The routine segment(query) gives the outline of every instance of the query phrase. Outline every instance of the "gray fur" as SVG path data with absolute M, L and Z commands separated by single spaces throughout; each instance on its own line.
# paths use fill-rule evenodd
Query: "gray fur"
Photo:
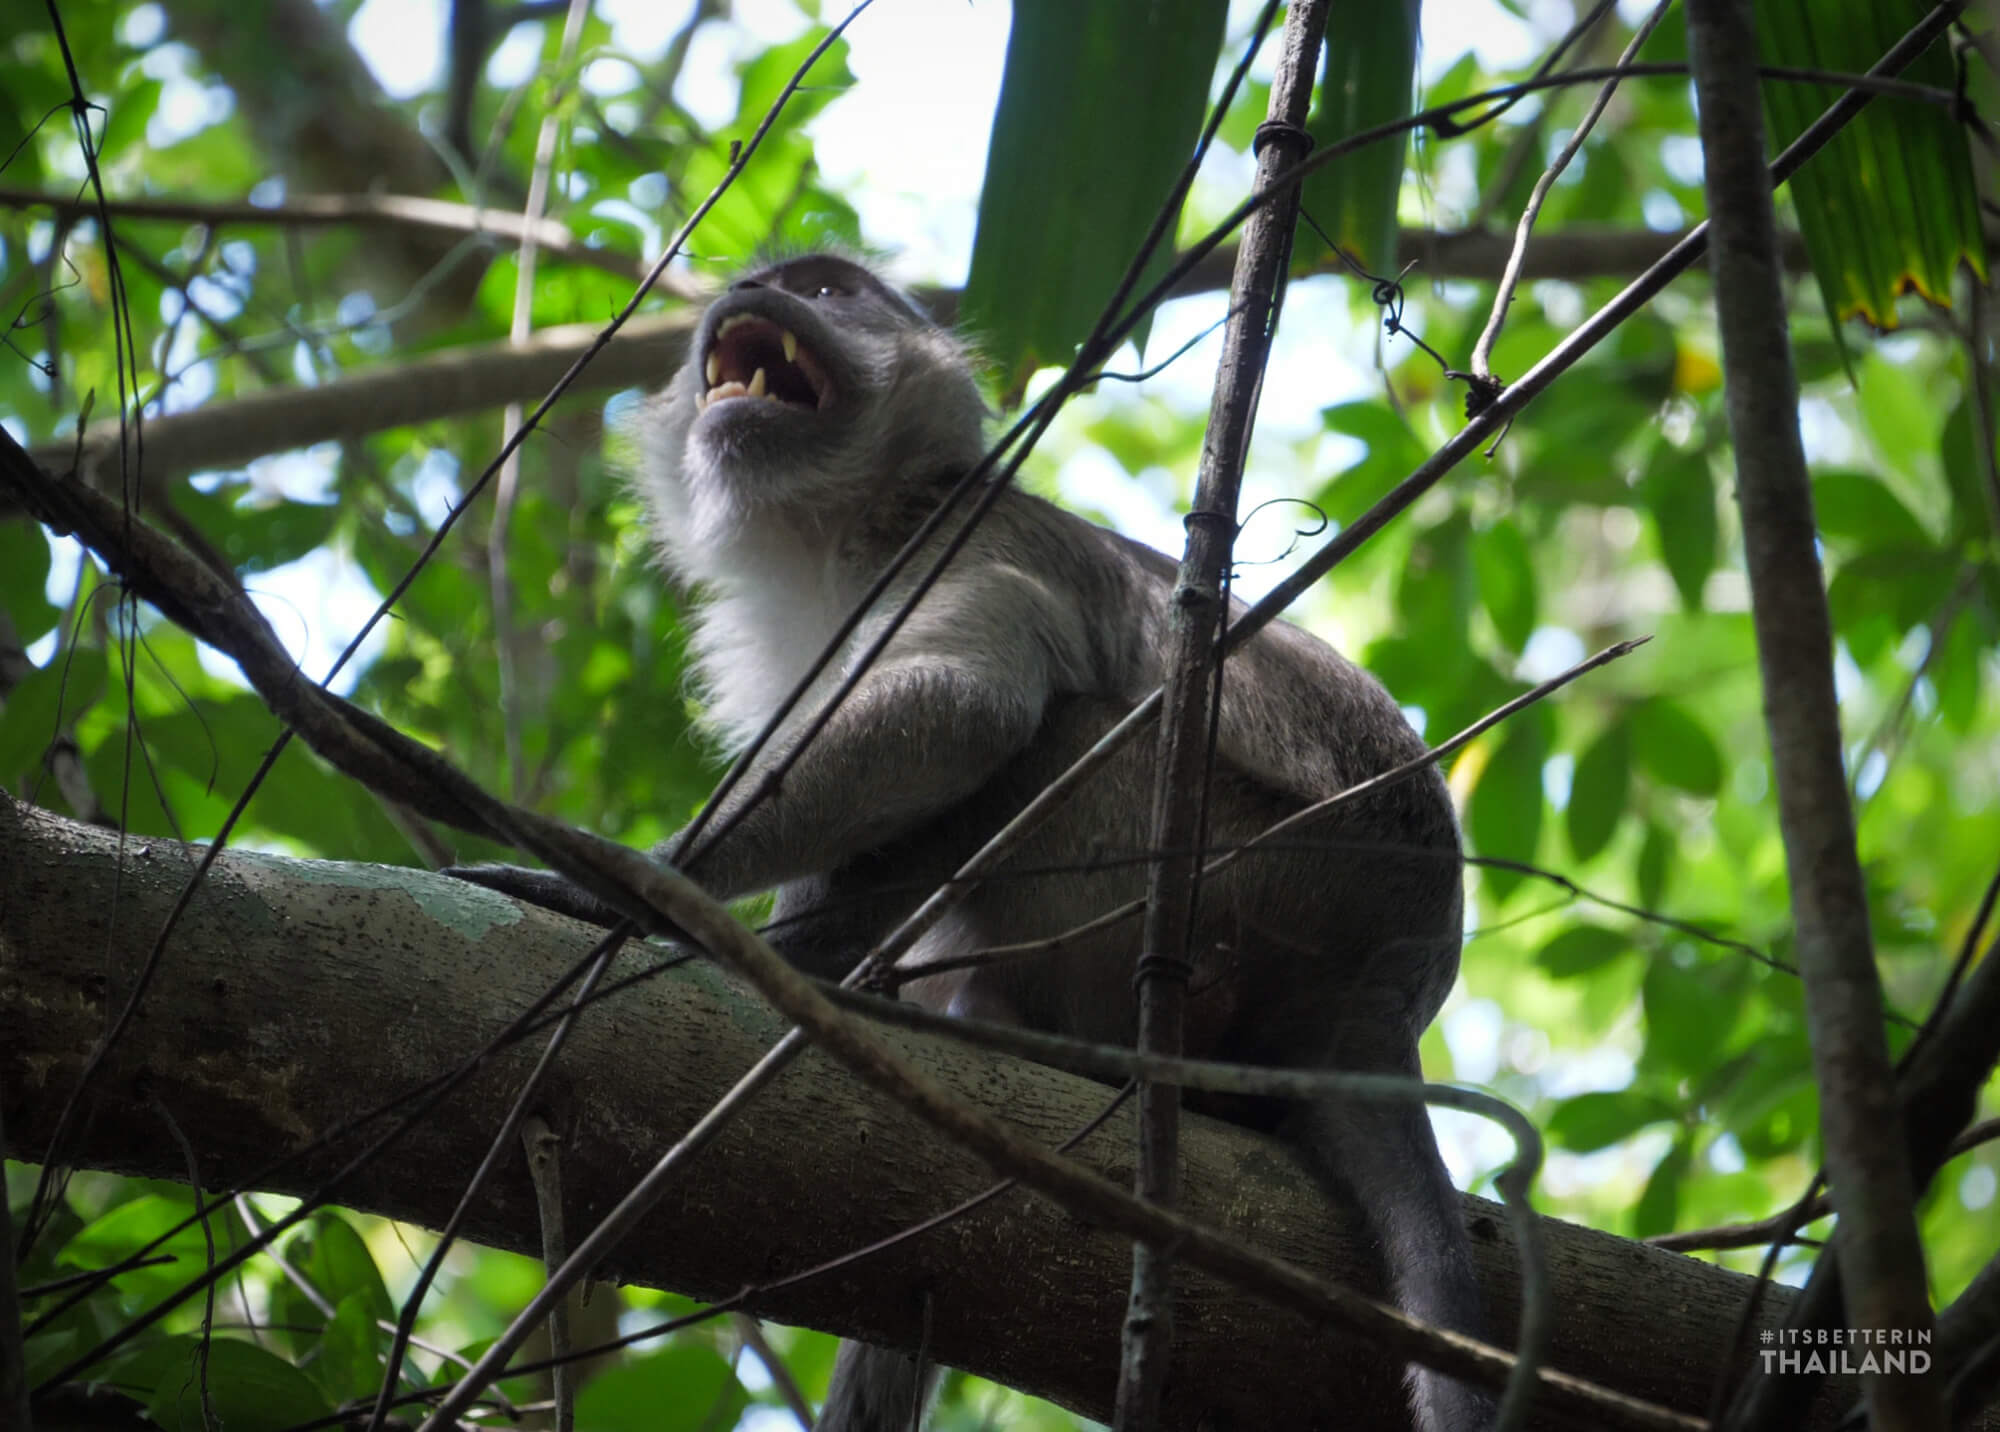
M 1008 490 L 770 800 L 742 809 L 747 794 L 930 564 L 920 556 L 871 612 L 719 813 L 734 823 L 689 869 L 721 898 L 776 889 L 772 942 L 805 970 L 835 979 L 1159 680 L 1173 565 L 1163 556 L 1022 492 Z M 694 648 L 708 714 L 725 742 L 741 746 L 764 724 L 886 562 L 983 450 L 983 404 L 963 349 L 864 269 L 824 255 L 780 263 L 741 280 L 711 308 L 694 338 L 694 358 L 640 417 L 644 464 L 636 478 L 664 564 L 703 593 Z M 1418 1074 L 1416 1043 L 1454 981 L 1462 926 L 1458 831 L 1444 783 L 1433 769 L 1352 806 L 1303 837 L 1314 844 L 1253 854 L 1202 888 L 1186 1046 L 1199 1057 Z M 1376 680 L 1301 629 L 1279 622 L 1231 657 L 1224 684 L 1209 839 L 1222 848 L 1425 749 Z M 1420 1106 L 1358 1103 L 1289 1107 L 1214 1100 L 1206 1107 L 1290 1137 L 1324 1182 L 1357 1205 L 1379 1245 L 1390 1293 L 1412 1315 L 1475 1332 L 1478 1300 L 1457 1201 Z M 1095 857 L 1143 852 L 1149 842 L 1153 751 L 1144 740 L 1131 745 L 1011 860 L 1019 874 L 991 879 L 920 940 L 908 964 L 1055 935 L 1143 892 L 1144 867 L 1130 861 L 1092 871 Z M 904 995 L 935 1010 L 1005 1019 L 1090 1040 L 1132 1042 L 1135 922 L 1051 954 L 912 982 Z M 723 320 L 747 311 L 790 330 L 833 380 L 833 398 L 816 409 L 736 397 L 699 412 L 704 360 Z M 832 1432 L 901 1432 L 922 1389 L 907 1354 L 849 1344 L 820 1427 Z M 1453 1380 L 1412 1368 L 1412 1413 L 1423 1432 L 1482 1427 L 1491 1415 L 1487 1398 Z

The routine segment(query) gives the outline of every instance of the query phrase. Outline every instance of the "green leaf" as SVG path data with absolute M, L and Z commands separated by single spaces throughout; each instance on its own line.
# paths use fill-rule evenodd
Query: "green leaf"
M 1984 241 L 1965 127 L 1949 109 L 1925 104 L 1875 103 L 1863 110 L 1789 184 L 1792 203 L 1837 340 L 1840 320 L 1857 314 L 1879 329 L 1896 326 L 1895 295 L 1908 286 L 1938 305 L 1950 306 L 1955 268 L 1964 261 L 1982 278 L 1986 272 Z M 1755 7 L 1760 56 L 1766 64 L 1808 66 L 1836 72 L 1864 72 L 1902 36 L 1916 14 L 1908 0 L 1766 0 Z M 1766 79 L 1762 87 L 1773 152 L 1801 134 L 1841 93 L 1828 85 Z M 1949 46 L 1940 39 L 1901 73 L 1902 79 L 1951 91 L 1956 83 Z
M 814 64 L 762 142 L 756 156 L 704 219 L 693 241 L 697 252 L 744 257 L 779 246 L 851 242 L 857 237 L 850 210 L 815 183 L 812 145 L 801 130 L 811 119 L 853 84 L 846 39 L 836 40 Z M 730 164 L 732 145 L 747 140 L 809 53 L 826 37 L 826 28 L 816 26 L 779 45 L 756 51 L 739 69 L 741 83 L 737 115 L 709 142 L 678 145 L 672 162 L 681 166 L 677 187 L 684 194 L 705 194 L 720 181 Z M 501 304 L 511 306 L 511 280 L 495 294 Z
M 1635 882 L 1640 904 L 1649 909 L 1657 909 L 1665 892 L 1667 879 L 1675 856 L 1674 840 L 1663 826 L 1649 822 L 1635 868 Z
M 1544 723 L 1529 718 L 1517 721 L 1480 774 L 1467 808 L 1467 827 L 1479 855 L 1523 862 L 1533 861 L 1539 840 L 1544 806 L 1542 767 L 1548 751 Z M 1481 873 L 1497 904 L 1504 901 L 1525 877 L 1518 871 L 1486 867 Z
M 358 1394 L 354 1384 L 359 1377 L 364 1393 L 379 1383 L 382 1340 L 377 1335 L 377 1319 L 393 1319 L 397 1314 L 365 1242 L 338 1213 L 323 1211 L 313 1214 L 305 1231 L 286 1246 L 286 1258 L 318 1297 L 312 1297 L 287 1278 L 272 1288 L 272 1319 L 293 1356 L 311 1367 L 314 1376 L 335 1401 Z M 336 1305 L 332 1320 L 322 1310 L 323 1301 Z
M 335 1403 L 372 1396 L 380 1386 L 389 1334 L 380 1327 L 379 1315 L 367 1293 L 354 1293 L 341 1300 L 319 1339 L 311 1366 L 313 1378 Z
M 0 610 L 13 622 L 16 637 L 23 646 L 31 645 L 54 626 L 60 612 L 46 600 L 46 586 L 50 565 L 49 541 L 40 527 L 32 522 L 12 521 L 0 523 Z
M 329 1414 L 332 1405 L 302 1370 L 251 1342 L 219 1336 L 210 1340 L 207 1357 L 208 1403 L 225 1432 L 276 1432 Z M 169 1432 L 205 1432 L 199 1336 L 187 1335 L 161 1339 L 145 1346 L 138 1354 L 115 1364 L 108 1378 L 114 1385 L 140 1394 L 155 1422 Z
M 1451 664 L 1464 659 L 1465 645 L 1462 635 L 1470 620 L 1477 584 L 1471 553 L 1472 537 L 1469 519 L 1460 511 L 1415 534 L 1406 560 L 1398 574 L 1395 596 L 1401 634 L 1430 645 L 1434 661 Z
M 727 1362 L 710 1347 L 684 1342 L 605 1370 L 582 1388 L 577 1398 L 576 1425 L 594 1432 L 697 1432 L 706 1427 L 730 1427 L 750 1400 Z
M 1935 541 L 1905 505 L 1877 478 L 1864 472 L 1836 469 L 1813 474 L 1814 505 L 1818 528 L 1828 540 L 1850 543 L 1860 549 L 1897 548 L 1928 549 Z
M 358 1296 L 372 1318 L 393 1319 L 397 1313 L 373 1257 L 359 1234 L 340 1214 L 323 1210 L 313 1215 L 307 1231 L 288 1246 L 288 1260 L 325 1297 L 339 1303 Z
M 25 1380 L 32 1387 L 56 1374 L 69 1365 L 90 1344 L 86 1344 L 83 1328 L 78 1327 L 50 1326 L 25 1338 L 23 1352 Z
M 1538 597 L 1532 557 L 1524 538 L 1512 522 L 1504 521 L 1477 536 L 1471 548 L 1480 598 L 1509 650 L 1520 653 L 1537 625 Z
M 200 1222 L 191 1222 L 169 1236 L 168 1232 L 194 1211 L 194 1197 L 182 1189 L 167 1193 L 148 1193 L 116 1207 L 78 1231 L 63 1248 L 57 1260 L 65 1268 L 96 1270 L 119 1264 L 136 1249 L 164 1236 L 164 1241 L 147 1256 L 173 1260 L 120 1272 L 116 1281 L 121 1294 L 137 1303 L 153 1303 L 177 1290 L 207 1265 L 208 1247 Z M 218 1258 L 231 1251 L 232 1214 L 217 1212 L 210 1215 L 211 1229 L 216 1235 Z
M 206 494 L 185 486 L 177 491 L 174 502 L 241 574 L 264 572 L 300 558 L 327 542 L 340 515 L 339 506 L 279 500 L 248 500 L 239 488 L 227 486 Z
M 1625 809 L 1630 784 L 1631 732 L 1622 721 L 1614 721 L 1580 757 L 1574 771 L 1566 817 L 1567 831 L 1573 854 L 1579 863 L 1592 859 L 1607 846 Z
M 1380 3 L 1333 6 L 1328 16 L 1318 97 L 1307 126 L 1318 150 L 1412 114 L 1420 12 L 1416 0 L 1384 0 Z M 1314 171 L 1305 181 L 1301 202 L 1317 224 L 1363 266 L 1385 275 L 1394 267 L 1397 251 L 1397 207 L 1409 137 L 1405 131 L 1374 141 Z M 1310 226 L 1302 226 L 1296 239 L 1296 258 L 1317 263 L 1325 247 Z
M 23 791 L 37 788 L 43 777 L 42 757 L 52 741 L 101 699 L 106 685 L 105 652 L 95 647 L 73 647 L 57 652 L 49 666 L 32 670 L 6 695 L 4 707 L 0 707 L 0 786 Z
M 1990 638 L 1982 635 L 1976 615 L 1966 613 L 1954 624 L 1944 638 L 1942 649 L 1931 667 L 1940 716 L 1962 737 L 1969 734 L 1978 715 L 1983 678 L 1983 661 Z
M 996 108 L 970 272 L 960 318 L 980 339 L 1011 395 L 1039 365 L 1066 363 L 1094 325 L 1190 154 L 1201 126 L 1227 10 L 1226 0 L 1160 0 L 1142 7 L 1070 4 L 1067 0 L 1020 0 L 1013 13 L 1002 92 Z M 1146 274 L 1155 278 L 1172 258 L 1172 223 Z
M 1685 945 L 1653 958 L 1642 986 L 1646 1028 L 1645 1061 L 1649 1067 L 1663 1068 L 1677 1074 L 1696 1074 L 1709 1069 L 1729 1049 L 1731 1037 L 1742 1016 L 1743 1005 L 1739 993 L 1745 985 L 1745 966 L 1733 957 L 1715 960 L 1689 959 Z
M 1634 1237 L 1643 1238 L 1671 1231 L 1677 1225 L 1682 1190 L 1693 1162 L 1692 1146 L 1685 1134 L 1678 1138 L 1654 1170 L 1634 1208 L 1632 1233 Z
M 1828 603 L 1837 633 L 1847 642 L 1858 664 L 1873 665 L 1914 626 L 1933 622 L 1960 576 L 1953 566 L 1926 550 L 1901 549 L 1868 551 L 1841 563 L 1828 587 Z
M 1643 488 L 1663 561 L 1673 579 L 1685 610 L 1701 610 L 1706 582 L 1717 561 L 1718 525 L 1714 485 L 1706 453 L 1685 451 L 1657 462 L 1644 480 Z
M 1588 1153 L 1616 1144 L 1649 1125 L 1676 1118 L 1679 1112 L 1674 1102 L 1630 1089 L 1621 1091 L 1589 1093 L 1563 1100 L 1549 1117 L 1544 1131 L 1554 1145 L 1578 1153 Z
M 1318 499 L 1334 521 L 1351 522 L 1411 472 L 1428 454 L 1401 415 L 1380 404 L 1356 402 L 1332 406 L 1322 410 L 1322 421 L 1330 432 L 1357 439 L 1366 444 L 1366 455 L 1334 476 Z
M 1679 704 L 1663 698 L 1654 698 L 1633 709 L 1629 719 L 1637 764 L 1656 780 L 1699 796 L 1713 796 L 1720 790 L 1723 771 L 1720 751 L 1704 727 Z
M 1601 926 L 1581 924 L 1564 930 L 1544 945 L 1535 957 L 1535 963 L 1554 979 L 1573 978 L 1590 972 L 1633 949 L 1630 936 Z
M 111 106 L 100 133 L 101 152 L 109 159 L 123 158 L 143 140 L 148 122 L 156 110 L 163 86 L 160 80 L 145 79 L 123 90 Z
M 1938 451 L 1951 498 L 1948 539 L 1954 543 L 1970 540 L 1987 540 L 1992 531 L 1994 519 L 1984 476 L 1987 466 L 1981 459 L 1978 422 L 1971 397 L 1958 401 L 1946 417 L 1940 434 Z M 2000 445 L 2000 434 L 1996 434 L 1996 445 Z

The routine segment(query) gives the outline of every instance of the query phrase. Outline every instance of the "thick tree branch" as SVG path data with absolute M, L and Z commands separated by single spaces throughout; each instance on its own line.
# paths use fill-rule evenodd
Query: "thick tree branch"
M 340 227 L 396 231 L 403 236 L 488 236 L 494 250 L 518 245 L 530 237 L 547 254 L 634 280 L 645 275 L 647 264 L 638 256 L 582 242 L 564 222 L 542 216 L 530 224 L 520 212 L 420 196 L 362 192 L 294 195 L 277 204 L 153 196 L 108 201 L 104 208 L 116 219 L 204 225 L 214 228 L 313 228 Z M 73 221 L 95 219 L 99 212 L 92 196 L 50 192 L 0 185 L 0 208 L 46 210 Z
M 486 411 L 542 396 L 598 333 L 598 325 L 577 324 L 543 330 L 522 350 L 503 341 L 462 347 L 405 363 L 377 367 L 315 388 L 272 390 L 147 420 L 145 454 L 149 477 L 241 467 L 256 458 L 322 441 L 350 441 L 389 429 Z M 1660 258 L 1682 235 L 1609 231 L 1535 238 L 1523 264 L 1523 278 L 1579 277 L 1630 272 Z M 688 321 L 680 315 L 634 319 L 572 385 L 572 392 L 587 392 L 661 383 L 683 360 Z M 1505 235 L 1409 230 L 1403 236 L 1403 256 L 1419 260 L 1418 277 L 1490 277 L 1498 274 L 1510 248 Z M 449 228 L 468 233 L 475 215 L 498 235 L 519 235 L 520 215 L 427 201 L 383 200 L 394 212 L 412 206 L 449 212 Z M 1179 291 L 1184 294 L 1226 289 L 1237 251 L 1233 246 L 1218 249 L 1193 270 Z M 117 449 L 117 423 L 105 418 L 87 428 L 83 445 L 86 472 Z M 39 464 L 66 472 L 76 450 L 74 440 L 40 444 L 31 450 Z M 956 310 L 956 291 L 927 293 L 933 308 L 947 315 Z M 161 203 L 161 217 L 187 210 L 191 219 L 202 206 Z M 234 222 L 240 209 L 222 205 L 215 222 Z M 240 206 L 276 222 L 281 213 Z M 548 246 L 549 235 L 538 229 L 537 242 Z M 339 196 L 318 202 L 352 203 Z
M 1766 175 L 1754 32 L 1748 0 L 1689 0 L 1688 25 L 1711 218 L 1711 258 L 1761 675 L 1822 1121 L 1831 1194 L 1841 1220 L 1833 1242 L 1843 1268 L 1848 1326 L 1928 1337 L 1932 1325 L 1910 1166 L 1883 1029 L 1882 1000 L 1843 764 L 1833 673 L 1832 635 L 1801 438 L 1771 195 Z M 1932 1378 L 1876 1374 L 1862 1380 L 1874 1426 L 1900 1430 L 1943 1426 L 1942 1387 Z M 1783 1425 L 1745 1400 L 1732 1414 L 1737 1426 Z
M 468 346 L 400 364 L 384 365 L 314 388 L 268 390 L 180 414 L 149 418 L 145 425 L 145 464 L 148 478 L 242 466 L 259 457 L 326 441 L 352 441 L 383 430 L 493 410 L 515 400 L 532 401 L 545 395 L 603 330 L 594 322 L 544 329 L 519 346 L 503 342 Z M 659 384 L 683 362 L 691 318 L 679 314 L 631 320 L 570 386 L 573 393 Z M 91 424 L 84 434 L 82 471 L 95 480 L 106 463 L 117 461 L 117 423 L 109 418 Z M 73 440 L 40 445 L 31 451 L 37 462 L 52 471 L 67 472 L 78 451 Z
M 411 870 L 286 860 L 233 852 L 218 859 L 139 1018 L 101 1071 L 80 1160 L 128 1172 L 182 1178 L 185 1164 L 153 1101 L 163 1102 L 202 1153 L 205 1184 L 310 1192 L 352 1149 L 320 1150 L 263 1177 L 269 1160 L 457 1065 L 589 947 L 596 932 L 458 883 Z M 674 1201 L 614 1255 L 611 1274 L 713 1298 L 786 1275 L 944 1209 L 992 1182 L 980 1158 L 947 1145 L 827 1057 L 809 1052 L 678 1184 Z M 1019 1192 L 854 1267 L 752 1299 L 758 1314 L 914 1346 L 923 1288 L 933 1290 L 937 1356 L 1102 1417 L 1113 1381 L 1129 1244 Z M 117 837 L 0 799 L 0 1029 L 0 1089 L 15 1156 L 35 1158 L 110 1002 L 120 999 L 195 855 L 171 842 L 128 843 L 121 878 Z M 690 963 L 585 1013 L 546 1092 L 545 1117 L 565 1138 L 565 1179 L 577 1221 L 594 1221 L 656 1151 L 711 1104 L 784 1027 L 758 998 L 706 963 Z M 1553 1365 L 1683 1409 L 1700 1406 L 1748 1279 L 1579 1227 L 1549 1224 L 1558 1309 Z M 1207 1406 L 1246 1426 L 1307 1425 L 1334 1400 L 1347 1427 L 1401 1426 L 1396 1371 L 1371 1346 L 1187 1273 L 1166 1427 L 1186 1426 Z M 1238 1129 L 1190 1116 L 1184 1139 L 1187 1211 L 1308 1267 L 1373 1287 L 1369 1256 L 1282 1148 Z M 476 1165 L 498 1110 L 541 1044 L 532 1039 L 511 1051 L 336 1196 L 349 1204 L 436 1226 L 459 1193 L 437 1170 Z M 881 1038 L 953 1091 L 1048 1145 L 1066 1138 L 1103 1107 L 1104 1086 L 916 1035 L 884 1029 Z M 468 1231 L 484 1242 L 529 1252 L 539 1246 L 532 1184 L 518 1158 L 473 1212 Z M 1514 1317 L 1514 1256 L 1492 1204 L 1466 1200 L 1486 1296 L 1504 1325 Z M 1078 1157 L 1116 1180 L 1130 1177 L 1132 1125 L 1125 1114 L 1086 1140 Z
M 2000 1254 L 1996 1254 L 1975 1276 L 1959 1297 L 1939 1314 L 1937 1351 L 1940 1365 L 1953 1380 L 1952 1403 L 1954 1417 L 1962 1419 L 2000 1394 Z
M 0 1423 L 11 1428 L 30 1428 L 28 1385 L 22 1338 L 22 1327 L 16 1273 L 14 1232 L 10 1209 L 6 1199 L 0 1199 Z M 0 1153 L 7 1149 L 5 1119 L 0 1115 Z
M 518 243 L 527 231 L 520 213 L 427 197 L 374 192 L 296 194 L 277 204 L 165 195 L 112 199 L 105 206 L 113 217 L 230 227 L 357 227 L 436 232 L 459 236 L 490 234 L 499 242 Z M 1520 278 L 1578 281 L 1606 277 L 1627 278 L 1660 259 L 1685 232 L 1581 226 L 1575 229 L 1532 237 L 1523 251 Z M 1399 261 L 1417 261 L 1417 278 L 1495 280 L 1504 274 L 1514 243 L 1512 236 L 1493 229 L 1405 228 L 1398 231 Z M 564 222 L 545 218 L 533 227 L 537 242 L 548 254 L 629 277 L 645 272 L 642 257 L 582 242 Z M 91 219 L 98 213 L 94 200 L 76 195 L 0 185 L 0 208 L 44 209 L 63 217 Z M 1187 292 L 1226 289 L 1235 260 L 1234 246 L 1222 249 L 1199 269 Z M 1810 267 L 1801 236 L 1790 231 L 1781 235 L 1781 251 L 1788 271 L 1804 274 Z M 937 307 L 955 313 L 957 291 L 939 289 L 928 296 Z M 1322 272 L 1345 272 L 1335 259 L 1326 258 Z

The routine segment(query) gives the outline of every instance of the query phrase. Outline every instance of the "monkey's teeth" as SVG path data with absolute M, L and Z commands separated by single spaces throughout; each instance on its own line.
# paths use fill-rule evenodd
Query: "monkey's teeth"
M 806 379 L 815 396 L 815 406 L 822 411 L 831 405 L 833 395 L 832 386 L 824 370 L 811 350 L 795 348 L 795 342 L 787 344 L 787 357 Z
M 759 398 L 766 396 L 766 373 L 764 368 L 760 366 L 754 372 L 747 389 L 748 396 Z
M 708 384 L 712 390 L 719 382 L 721 373 L 721 365 L 719 356 L 715 351 L 711 351 L 707 358 L 705 368 L 705 377 Z
M 788 330 L 781 330 L 781 345 L 786 363 L 794 363 L 797 358 L 799 346 L 796 336 Z

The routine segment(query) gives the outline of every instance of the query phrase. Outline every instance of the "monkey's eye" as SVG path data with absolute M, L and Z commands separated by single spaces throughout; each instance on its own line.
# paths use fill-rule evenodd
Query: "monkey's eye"
M 840 286 L 828 283 L 823 283 L 817 287 L 813 295 L 814 298 L 843 297 L 848 296 L 848 290 Z

